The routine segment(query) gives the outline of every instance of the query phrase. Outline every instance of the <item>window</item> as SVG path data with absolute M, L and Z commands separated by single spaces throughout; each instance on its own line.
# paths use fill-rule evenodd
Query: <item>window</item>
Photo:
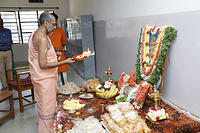
M 28 43 L 28 40 L 31 33 L 37 29 L 39 25 L 38 23 L 38 19 L 41 13 L 45 11 L 1 11 L 0 13 L 2 18 L 4 22 L 4 27 L 10 29 L 12 33 L 12 37 L 14 45 L 15 44 L 19 44 Z M 54 11 L 49 11 L 50 13 Z

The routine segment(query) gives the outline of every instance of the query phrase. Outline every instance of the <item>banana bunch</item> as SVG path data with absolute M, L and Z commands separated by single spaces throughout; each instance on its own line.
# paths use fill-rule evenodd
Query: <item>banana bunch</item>
M 111 90 L 106 90 L 103 88 L 104 89 L 95 88 L 96 94 L 98 96 L 102 98 L 107 98 L 105 99 L 110 98 L 111 98 L 117 94 L 118 92 L 118 87 L 117 89 L 116 85 L 112 85 L 110 89 Z

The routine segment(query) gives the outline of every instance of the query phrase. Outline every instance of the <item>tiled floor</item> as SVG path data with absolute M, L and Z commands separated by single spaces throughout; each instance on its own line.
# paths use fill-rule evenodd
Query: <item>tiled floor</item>
M 22 113 L 20 113 L 19 108 L 19 104 L 17 100 L 14 101 L 15 115 L 15 119 L 10 119 L 1 124 L 0 125 L 0 133 L 33 133 L 37 133 L 36 117 L 37 111 L 36 105 L 33 105 L 25 108 L 25 111 Z M 67 73 L 68 77 L 67 77 L 69 82 L 75 82 L 77 85 L 81 85 L 84 81 L 70 66 L 69 69 Z M 8 101 L 7 101 L 0 104 L 0 109 L 3 109 L 8 107 Z M 17 95 L 17 92 L 15 92 L 14 96 Z M 30 92 L 26 92 L 24 93 L 28 93 Z

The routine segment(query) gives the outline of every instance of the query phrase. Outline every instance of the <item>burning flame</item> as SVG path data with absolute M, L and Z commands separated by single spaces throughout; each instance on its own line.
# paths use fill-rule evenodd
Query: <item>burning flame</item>
M 83 51 L 83 55 L 86 56 L 88 56 L 95 55 L 95 54 L 94 50 L 92 53 L 89 49 L 88 47 L 87 51 Z

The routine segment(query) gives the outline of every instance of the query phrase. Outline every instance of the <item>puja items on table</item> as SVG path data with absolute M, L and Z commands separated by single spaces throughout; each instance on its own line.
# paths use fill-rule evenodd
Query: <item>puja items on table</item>
M 84 82 L 82 86 L 84 92 L 86 88 L 87 90 L 87 92 L 95 92 L 95 89 L 98 84 L 100 84 L 99 81 L 99 79 L 95 78 L 87 80 L 85 83 Z
M 105 99 L 111 98 L 117 95 L 118 94 L 118 90 L 119 90 L 116 85 L 115 82 L 111 79 L 112 71 L 111 73 L 111 68 L 109 67 L 107 71 L 104 72 L 107 74 L 107 79 L 104 83 L 96 85 L 95 90 L 97 96 L 101 98 L 107 98 Z
M 91 116 L 89 117 L 84 120 L 80 119 L 81 118 L 73 120 L 74 126 L 72 129 L 67 131 L 66 133 L 108 133 L 102 126 L 98 119 L 93 116 Z
M 81 91 L 81 88 L 77 86 L 74 82 L 67 82 L 66 84 L 60 87 L 60 89 L 58 89 L 58 93 L 61 94 L 63 94 L 68 95 L 77 93 Z
M 156 84 L 154 87 L 154 93 L 149 94 L 147 95 L 151 98 L 150 99 L 154 101 L 154 107 L 149 108 L 149 109 L 146 113 L 146 118 L 153 122 L 163 120 L 168 118 L 169 117 L 167 113 L 165 113 L 165 109 L 161 108 L 160 105 L 160 94 L 157 93 Z
M 157 121 L 163 120 L 168 118 L 169 117 L 167 113 L 164 112 L 166 111 L 162 108 L 154 109 L 156 108 L 153 107 L 149 108 L 149 109 L 146 113 L 146 118 L 154 122 Z
M 63 104 L 63 108 L 67 110 L 77 110 L 82 108 L 86 105 L 84 101 L 83 100 L 75 99 L 68 99 L 64 101 Z
M 75 60 L 80 61 L 85 59 L 90 56 L 95 55 L 95 52 L 91 52 L 88 47 L 87 51 L 83 51 L 83 53 L 78 55 L 73 56 L 72 58 Z
M 118 87 L 117 89 L 116 85 L 112 84 L 114 85 L 109 86 L 111 85 L 108 86 L 111 88 L 105 88 L 105 84 L 104 87 L 101 85 L 97 85 L 95 91 L 96 91 L 96 95 L 102 98 L 111 98 L 115 96 L 116 94 L 117 96 L 118 91 Z
M 129 74 L 131 75 L 129 75 L 124 72 L 122 73 L 117 85 L 118 85 L 119 90 L 120 88 L 119 95 L 120 96 L 117 96 L 115 101 L 116 103 L 122 101 L 122 102 L 124 101 L 128 101 L 128 102 L 132 101 L 135 97 L 138 89 L 138 86 L 139 85 L 135 84 L 136 79 L 135 81 L 135 76 L 136 72 L 134 71 L 133 71 Z
M 150 91 L 150 93 L 153 92 L 152 87 L 153 86 L 146 81 L 144 81 L 144 80 L 139 83 L 141 84 L 136 84 L 136 81 L 135 76 L 136 72 L 134 71 L 133 70 L 130 74 L 130 76 L 124 73 L 123 72 L 118 83 L 118 87 L 120 88 L 120 94 L 117 98 L 116 96 L 116 102 L 121 101 L 119 100 L 123 97 L 126 97 L 126 101 L 130 102 L 133 101 L 135 102 L 132 102 L 133 106 L 137 109 L 141 109 L 143 105 L 147 95 Z
M 137 113 L 134 109 L 132 105 L 128 102 L 122 102 L 114 105 L 110 105 L 106 107 L 106 108 L 109 113 L 105 113 L 105 114 L 101 116 L 101 118 L 104 124 L 108 130 L 112 133 L 122 133 L 135 132 L 144 133 L 142 132 L 149 133 L 150 133 L 150 129 L 148 128 L 146 124 Z
M 145 100 L 147 96 L 148 92 L 153 92 L 152 87 L 152 85 L 145 81 L 141 81 L 138 87 L 137 93 L 135 97 L 134 102 L 132 102 L 133 106 L 137 109 L 141 109 L 143 106 Z

